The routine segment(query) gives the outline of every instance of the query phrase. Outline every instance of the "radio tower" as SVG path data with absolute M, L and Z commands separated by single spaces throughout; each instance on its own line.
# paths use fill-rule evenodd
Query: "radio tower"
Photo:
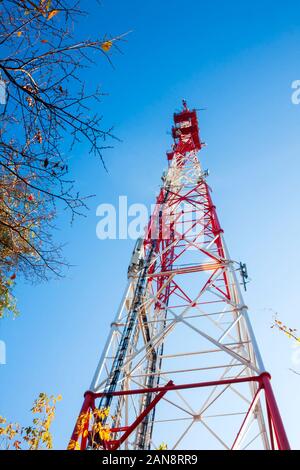
M 183 110 L 175 115 L 172 131 L 174 142 L 172 151 L 168 153 L 168 169 L 161 178 L 163 182 L 144 239 L 137 241 L 128 271 L 128 283 L 89 390 L 85 395 L 84 402 L 72 435 L 69 448 L 112 450 L 158 449 L 166 442 L 168 449 L 270 449 L 289 450 L 289 444 L 270 383 L 270 376 L 263 363 L 241 292 L 240 283 L 246 286 L 247 274 L 246 266 L 233 260 L 229 254 L 207 182 L 208 171 L 203 171 L 197 156 L 204 144 L 200 140 L 196 110 L 189 110 L 183 100 Z M 109 437 L 98 431 L 105 425 L 110 429 Z M 109 410 L 109 416 L 99 418 L 99 410 Z

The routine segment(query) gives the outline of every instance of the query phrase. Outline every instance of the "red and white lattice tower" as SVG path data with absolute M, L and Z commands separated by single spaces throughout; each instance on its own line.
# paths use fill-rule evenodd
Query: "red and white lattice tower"
M 246 276 L 245 265 L 238 264 L 230 257 L 207 182 L 207 172 L 203 171 L 197 155 L 203 145 L 200 140 L 196 110 L 190 111 L 183 101 L 183 111 L 174 115 L 173 150 L 167 154 L 169 166 L 162 179 L 163 183 L 144 238 L 137 241 L 128 272 L 128 285 L 114 321 L 89 390 L 85 395 L 84 402 L 71 439 L 71 448 L 112 450 L 123 449 L 158 449 L 164 441 L 170 449 L 289 449 L 289 444 L 270 383 L 270 377 L 264 366 L 241 292 L 239 275 Z M 95 420 L 93 410 L 110 408 L 106 423 L 111 428 L 110 437 L 95 436 Z

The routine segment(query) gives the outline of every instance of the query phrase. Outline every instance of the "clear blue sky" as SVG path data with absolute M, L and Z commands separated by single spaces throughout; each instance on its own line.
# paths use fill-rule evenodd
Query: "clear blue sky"
M 71 229 L 63 214 L 58 221 L 58 239 L 68 242 L 65 253 L 73 267 L 63 280 L 37 286 L 19 283 L 17 290 L 21 318 L 2 321 L 0 337 L 7 343 L 7 365 L 1 368 L 0 413 L 24 424 L 29 424 L 31 404 L 40 391 L 63 395 L 53 429 L 56 448 L 65 448 L 82 400 L 82 394 L 88 387 L 125 284 L 128 261 L 133 245 L 132 241 L 99 241 L 96 237 L 96 206 L 103 202 L 116 203 L 119 195 L 128 195 L 130 202 L 153 202 L 166 161 L 165 152 L 171 141 L 169 131 L 173 112 L 185 97 L 191 107 L 208 108 L 200 114 L 201 137 L 209 144 L 202 154 L 203 165 L 212 172 L 209 181 L 214 190 L 214 199 L 232 256 L 246 262 L 252 280 L 246 299 L 265 362 L 273 377 L 273 384 L 292 446 L 300 450 L 299 424 L 300 416 L 299 392 L 300 377 L 289 371 L 289 367 L 300 370 L 292 361 L 292 342 L 271 328 L 272 314 L 268 308 L 278 311 L 286 323 L 300 330 L 299 305 L 299 151 L 300 107 L 291 103 L 291 82 L 300 78 L 300 3 L 296 0 L 286 2 L 262 1 L 174 1 L 103 0 L 100 7 L 95 1 L 88 1 L 92 16 L 85 21 L 79 36 L 90 33 L 101 36 L 105 33 L 117 34 L 134 30 L 122 47 L 123 55 L 114 54 L 115 70 L 95 55 L 98 66 L 86 75 L 89 82 L 99 82 L 108 95 L 100 106 L 106 125 L 115 125 L 115 134 L 123 140 L 104 155 L 110 174 L 105 173 L 100 163 L 89 155 L 86 147 L 77 150 L 71 161 L 72 171 L 82 192 L 97 195 L 91 202 L 88 217 L 78 219 Z

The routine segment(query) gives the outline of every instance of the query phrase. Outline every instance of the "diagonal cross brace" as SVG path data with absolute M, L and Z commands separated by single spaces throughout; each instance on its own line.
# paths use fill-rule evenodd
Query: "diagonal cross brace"
M 162 389 L 145 409 L 127 429 L 121 437 L 120 439 L 114 441 L 106 442 L 107 450 L 117 450 L 126 440 L 135 429 L 141 424 L 143 420 L 151 411 L 164 396 L 168 392 L 169 388 L 167 387 L 174 386 L 173 381 L 169 381 Z

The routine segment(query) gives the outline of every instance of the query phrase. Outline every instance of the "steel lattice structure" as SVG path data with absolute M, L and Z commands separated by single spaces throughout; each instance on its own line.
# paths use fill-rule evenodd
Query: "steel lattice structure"
M 207 181 L 207 173 L 202 170 L 197 156 L 203 145 L 200 141 L 197 114 L 183 102 L 183 110 L 174 116 L 173 136 L 174 140 L 173 150 L 167 154 L 169 166 L 162 179 L 163 183 L 144 238 L 137 242 L 128 271 L 129 281 L 89 390 L 85 395 L 84 403 L 71 438 L 81 449 L 94 448 L 111 450 L 122 449 L 157 449 L 162 442 L 166 442 L 169 449 L 289 449 L 289 444 L 270 383 L 270 375 L 266 372 L 250 322 L 247 307 L 244 302 L 237 273 L 245 268 L 230 258 Z M 94 420 L 93 410 L 109 407 L 111 416 L 108 420 L 111 429 L 109 441 L 99 438 L 92 442 L 90 435 Z

